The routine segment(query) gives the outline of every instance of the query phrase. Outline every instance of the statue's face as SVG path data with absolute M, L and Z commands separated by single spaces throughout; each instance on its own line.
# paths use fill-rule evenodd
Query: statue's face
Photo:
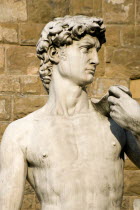
M 100 44 L 97 38 L 89 35 L 86 35 L 86 36 L 80 39 L 80 41 L 73 41 L 73 44 L 68 46 L 61 50 L 63 51 L 62 53 L 60 49 L 60 53 L 61 55 L 60 57 L 60 61 L 58 65 L 58 69 L 60 74 L 64 77 L 71 80 L 75 83 L 79 85 L 84 86 L 92 82 L 96 68 L 96 67 L 99 63 L 98 57 L 98 53 L 97 53 L 100 48 Z

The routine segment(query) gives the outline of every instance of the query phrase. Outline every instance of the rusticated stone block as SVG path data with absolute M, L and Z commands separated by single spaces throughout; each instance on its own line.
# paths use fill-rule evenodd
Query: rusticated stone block
M 138 46 L 140 45 L 140 26 L 138 25 L 136 25 L 135 28 L 135 45 Z
M 137 48 L 122 48 L 118 49 L 107 47 L 106 50 L 106 64 L 105 73 L 105 77 L 114 78 L 118 77 L 119 78 L 132 78 L 130 79 L 140 78 L 140 64 L 139 53 L 139 49 Z
M 135 29 L 134 25 L 130 25 L 132 26 L 123 26 L 121 32 L 122 47 L 123 46 L 133 46 L 135 43 Z
M 18 41 L 18 28 L 16 24 L 8 24 L 4 23 L 6 24 L 0 24 L 0 41 L 4 42 L 5 43 L 17 43 Z
M 42 83 L 41 94 L 42 95 L 48 95 L 48 93 Z
M 128 196 L 124 196 L 123 198 L 121 210 L 129 210 L 130 202 L 130 197 Z
M 108 46 L 110 47 L 106 47 L 105 61 L 107 63 L 111 63 L 112 59 L 113 53 L 114 52 L 116 48 L 114 47 Z
M 0 139 L 1 139 L 5 130 L 9 123 L 10 122 L 0 122 Z
M 120 33 L 121 27 L 119 26 L 115 26 L 117 25 L 113 26 L 109 25 L 111 26 L 107 26 L 106 34 L 106 38 L 107 40 L 106 45 L 109 46 L 115 47 L 120 46 Z
M 6 51 L 6 52 L 7 70 L 9 74 L 18 75 L 35 74 L 38 72 L 39 65 L 40 61 L 39 60 L 36 56 L 36 51 L 35 47 L 11 46 Z
M 138 170 L 125 170 L 124 173 L 124 195 L 128 195 L 126 196 L 130 195 L 133 196 L 131 195 L 135 196 L 140 195 L 140 171 Z
M 22 91 L 20 91 L 24 94 L 41 94 L 42 87 L 42 83 L 39 77 L 40 76 L 24 76 L 22 77 L 21 78 L 21 83 Z
M 136 22 L 139 23 L 140 23 L 140 1 L 138 0 L 136 0 Z
M 6 96 L 0 95 L 0 121 L 5 121 L 10 120 L 11 116 L 11 97 L 10 96 Z
M 35 201 L 35 210 L 40 210 L 41 208 L 41 206 L 36 196 Z
M 44 24 L 27 23 L 26 23 L 22 23 L 22 25 L 21 23 L 19 28 L 20 32 L 20 44 L 23 45 L 36 45 L 39 38 L 42 30 L 44 26 Z
M 0 47 L 0 74 L 3 74 L 4 73 L 5 63 L 5 49 L 6 48 Z
M 134 11 L 135 7 L 134 0 L 105 0 L 107 1 L 103 1 L 104 17 L 104 21 L 108 23 L 134 23 Z
M 81 14 L 91 16 L 100 16 L 101 18 L 102 14 L 102 1 L 94 0 L 82 0 L 84 1 L 78 0 L 70 0 L 70 15 L 79 15 Z
M 42 107 L 47 101 L 47 96 L 26 96 L 22 97 L 18 96 L 14 98 L 14 119 L 17 119 L 23 117 L 32 112 Z
M 125 160 L 125 162 L 124 169 L 127 170 L 138 170 L 137 166 L 127 157 Z
M 3 33 L 1 25 L 0 27 L 0 42 L 4 41 L 3 40 Z
M 0 2 L 0 22 L 7 22 L 22 21 L 26 21 L 27 19 L 26 1 L 27 0 L 9 0 L 11 1 L 7 0 L 5 0 Z
M 28 181 L 26 181 L 25 186 L 24 195 L 29 194 L 34 194 L 34 191 L 30 184 L 29 185 Z
M 17 77 L 15 77 L 7 75 L 4 75 L 0 76 L 0 82 L 1 80 L 0 85 L 0 92 L 3 93 L 16 93 L 20 92 L 20 85 L 19 78 Z
M 93 0 L 93 16 L 95 16 L 102 17 L 103 13 L 102 15 L 102 1 L 100 0 Z
M 27 1 L 28 13 L 28 19 L 31 21 L 38 23 L 46 23 L 50 21 L 51 20 L 56 17 L 68 15 L 69 13 L 69 0 L 46 0 L 48 1 L 43 0 L 37 1 L 39 0 L 34 0 L 30 1 Z
M 23 202 L 21 210 L 35 210 L 35 195 L 33 194 L 26 194 L 25 196 L 24 194 Z
M 24 197 L 21 210 L 36 210 L 36 196 L 34 191 L 30 184 L 26 181 L 25 185 L 24 196 Z
M 133 98 L 138 99 L 136 98 L 140 98 L 140 79 L 136 80 L 131 80 L 130 83 L 130 89 L 132 93 Z
M 96 97 L 101 97 L 105 94 L 106 94 L 110 86 L 115 85 L 123 85 L 127 87 L 128 87 L 129 83 L 129 80 L 122 79 L 118 79 L 112 78 L 111 79 L 107 78 L 97 78 L 93 84 L 92 90 L 93 92 L 93 96 Z

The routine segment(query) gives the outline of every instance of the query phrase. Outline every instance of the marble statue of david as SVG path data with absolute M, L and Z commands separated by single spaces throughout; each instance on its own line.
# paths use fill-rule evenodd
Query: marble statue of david
M 41 37 L 37 45 L 37 55 L 41 59 L 40 70 L 40 76 L 44 86 L 49 92 L 49 99 L 45 106 L 21 119 L 10 124 L 6 130 L 2 140 L 0 155 L 0 210 L 19 210 L 21 206 L 22 202 L 25 180 L 27 179 L 34 189 L 41 204 L 41 210 L 120 210 L 123 192 L 123 176 L 124 152 L 128 155 L 131 160 L 140 168 L 140 106 L 136 101 L 132 99 L 129 90 L 122 86 L 112 86 L 104 97 L 98 102 L 94 103 L 87 97 L 86 86 L 93 82 L 94 75 L 96 67 L 99 63 L 98 56 L 98 52 L 105 40 L 105 28 L 103 24 L 103 20 L 99 18 L 82 16 L 67 16 L 63 18 L 57 18 L 47 24 L 42 32 Z

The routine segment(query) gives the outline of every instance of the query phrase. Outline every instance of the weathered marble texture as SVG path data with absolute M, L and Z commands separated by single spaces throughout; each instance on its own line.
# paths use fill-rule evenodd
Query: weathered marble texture
M 131 94 L 128 89 L 122 86 L 115 86 L 111 87 L 104 97 L 98 101 L 92 101 L 88 99 L 86 88 L 93 80 L 96 67 L 99 63 L 98 56 L 98 51 L 104 41 L 104 31 L 98 29 L 102 24 L 101 19 L 88 19 L 99 23 L 93 25 L 92 31 L 79 29 L 81 34 L 76 35 L 77 39 L 72 35 L 72 41 L 66 39 L 69 37 L 63 37 L 59 30 L 61 43 L 57 46 L 56 42 L 52 46 L 52 41 L 46 39 L 46 44 L 41 45 L 42 40 L 39 42 L 37 50 L 38 55 L 41 59 L 41 67 L 49 63 L 49 74 L 45 68 L 40 68 L 41 78 L 47 90 L 49 89 L 49 97 L 45 106 L 21 119 L 10 124 L 6 130 L 2 140 L 0 156 L 1 156 L 0 187 L 0 200 L 1 210 L 16 210 L 20 209 L 22 201 L 25 179 L 27 178 L 34 189 L 40 201 L 42 210 L 58 210 L 62 209 L 85 210 L 120 210 L 123 190 L 123 173 L 124 151 L 128 155 L 135 164 L 140 167 L 140 106 L 135 100 L 131 98 Z M 77 26 L 79 18 L 74 17 L 74 24 Z M 89 18 L 81 16 L 81 22 Z M 50 38 L 55 38 L 53 32 Z M 102 38 L 98 35 L 102 34 Z M 134 204 L 137 206 L 138 202 Z M 98 33 L 95 33 L 96 29 Z M 43 38 L 45 39 L 45 33 Z

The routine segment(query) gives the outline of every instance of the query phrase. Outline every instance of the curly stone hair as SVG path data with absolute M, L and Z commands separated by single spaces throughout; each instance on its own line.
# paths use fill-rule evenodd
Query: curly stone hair
M 53 45 L 53 46 L 58 47 L 66 45 L 71 45 L 73 42 L 73 40 L 79 40 L 87 34 L 88 34 L 94 37 L 97 37 L 101 45 L 106 42 L 105 35 L 105 26 L 103 25 L 103 21 L 101 18 L 91 17 L 80 15 L 78 16 L 68 16 L 56 18 L 45 26 L 41 34 L 41 36 L 37 44 L 37 55 L 40 60 L 41 58 L 41 61 L 39 73 L 44 86 L 46 89 L 48 93 L 49 91 L 49 84 L 51 80 L 51 77 L 53 64 L 50 60 L 48 55 L 48 51 L 49 47 Z

